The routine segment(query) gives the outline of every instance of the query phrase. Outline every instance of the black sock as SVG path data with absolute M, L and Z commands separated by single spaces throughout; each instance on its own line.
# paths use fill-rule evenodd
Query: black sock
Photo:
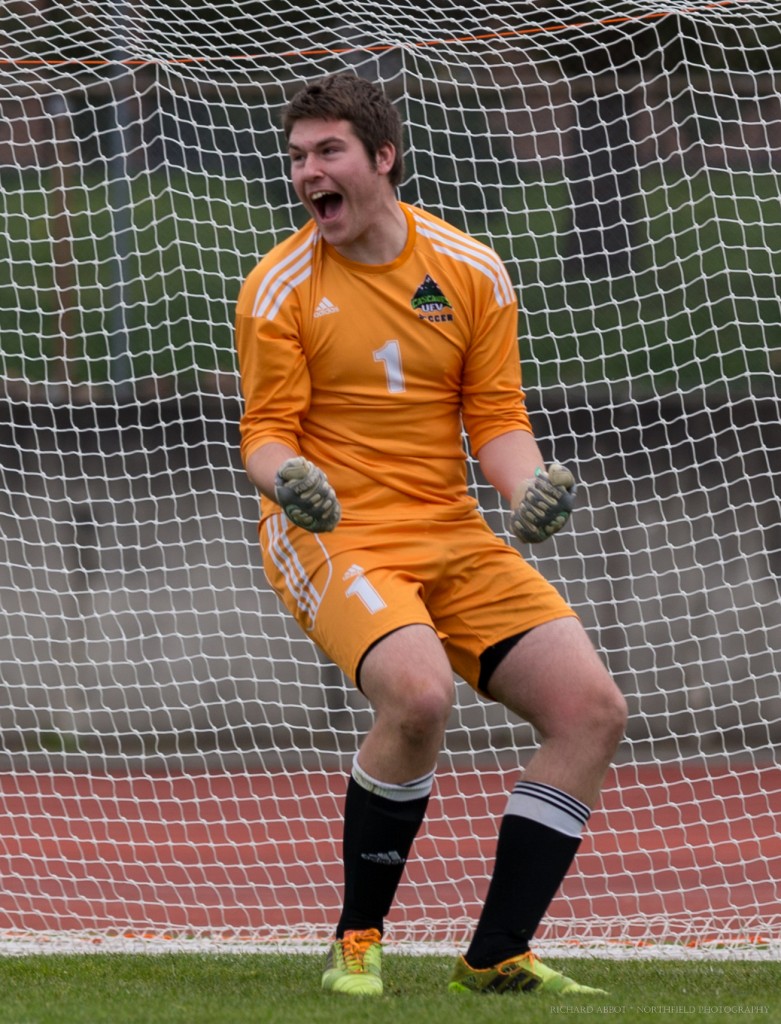
M 528 818 L 507 814 L 503 819 L 500 829 L 494 870 L 485 902 L 474 936 L 465 956 L 467 963 L 475 969 L 485 969 L 528 951 L 529 943 L 568 870 L 580 843 L 580 837 L 566 834 Z
M 407 799 L 392 799 L 366 790 L 351 776 L 347 790 L 344 819 L 343 856 L 345 880 L 343 909 L 336 931 L 336 937 L 341 938 L 346 930 L 376 928 L 382 933 L 385 916 L 389 913 L 410 849 L 424 817 L 430 794 Z

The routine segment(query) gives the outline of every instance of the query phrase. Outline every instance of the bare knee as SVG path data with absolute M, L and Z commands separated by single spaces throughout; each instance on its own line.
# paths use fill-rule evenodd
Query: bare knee
M 582 680 L 557 699 L 553 698 L 546 707 L 530 709 L 526 717 L 535 727 L 543 739 L 562 741 L 592 750 L 596 759 L 611 758 L 623 737 L 627 720 L 627 708 L 625 699 L 608 675 L 596 685 L 590 685 L 588 681 Z
M 532 724 L 543 739 L 561 740 L 582 750 L 592 750 L 595 761 L 610 760 L 623 736 L 627 720 L 626 700 L 576 620 L 566 619 L 533 630 L 509 654 L 491 680 L 490 692 L 511 710 Z
M 628 715 L 627 703 L 623 695 L 611 678 L 606 673 L 604 678 L 594 692 L 585 691 L 580 702 L 580 713 L 582 721 L 579 727 L 581 734 L 592 738 L 593 743 L 601 745 L 607 757 L 612 757 L 624 736 Z
M 454 696 L 454 686 L 452 670 L 437 635 L 430 627 L 420 625 L 401 628 L 391 634 L 373 648 L 364 660 L 361 676 L 361 687 L 376 715 L 375 730 L 412 752 L 420 748 L 437 748 L 441 742 L 452 707 Z
M 411 677 L 393 689 L 393 694 L 386 699 L 377 701 L 375 708 L 377 718 L 385 727 L 394 729 L 405 743 L 413 746 L 426 745 L 435 739 L 438 744 L 444 734 L 453 703 L 454 691 L 452 679 L 431 680 Z

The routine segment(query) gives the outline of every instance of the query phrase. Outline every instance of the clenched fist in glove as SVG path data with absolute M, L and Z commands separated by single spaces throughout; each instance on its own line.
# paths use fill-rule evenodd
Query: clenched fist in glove
M 547 472 L 538 468 L 534 478 L 521 484 L 513 494 L 511 524 L 514 533 L 522 541 L 528 543 L 538 543 L 558 532 L 567 521 L 574 505 L 574 476 L 565 466 L 552 462 Z
M 298 456 L 289 459 L 282 464 L 277 472 L 275 482 L 275 495 L 286 516 L 297 526 L 314 533 L 333 531 L 341 517 L 341 508 L 334 492 L 323 471 L 305 458 Z

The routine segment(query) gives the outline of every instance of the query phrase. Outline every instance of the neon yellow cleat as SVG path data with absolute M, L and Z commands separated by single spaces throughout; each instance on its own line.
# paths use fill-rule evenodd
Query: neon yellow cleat
M 381 976 L 381 965 L 382 949 L 380 932 L 376 929 L 359 930 L 347 931 L 342 939 L 335 940 L 330 949 L 322 979 L 322 989 L 332 992 L 351 995 L 380 995 L 384 991 Z
M 448 987 L 450 992 L 501 993 L 515 992 L 528 993 L 536 991 L 566 995 L 591 994 L 607 995 L 604 990 L 582 985 L 543 964 L 532 952 L 526 953 L 503 961 L 491 969 L 472 969 L 463 957 L 458 958 L 453 975 Z

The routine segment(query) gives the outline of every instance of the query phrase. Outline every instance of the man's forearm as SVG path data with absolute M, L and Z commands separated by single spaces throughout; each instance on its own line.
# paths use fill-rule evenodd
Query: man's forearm
M 269 442 L 251 453 L 247 461 L 246 468 L 248 476 L 261 494 L 279 504 L 289 520 L 301 528 L 315 533 L 332 531 L 341 519 L 341 507 L 334 491 L 322 470 L 285 444 L 278 442 Z
M 245 468 L 249 479 L 262 495 L 272 500 L 276 500 L 275 490 L 277 473 L 281 465 L 289 459 L 299 454 L 287 445 L 280 442 L 268 442 L 252 452 L 247 460 Z
M 526 543 L 538 543 L 557 533 L 568 520 L 574 504 L 575 479 L 566 467 L 554 463 L 546 470 L 539 448 L 533 436 L 526 431 L 513 431 L 497 437 L 485 444 L 477 454 L 484 476 L 510 504 L 512 511 L 510 523 L 513 532 L 518 539 Z
M 532 434 L 525 430 L 515 430 L 500 435 L 484 444 L 477 454 L 482 472 L 488 482 L 509 502 L 520 483 L 534 477 L 536 470 L 544 468 L 544 461 L 536 440 Z

